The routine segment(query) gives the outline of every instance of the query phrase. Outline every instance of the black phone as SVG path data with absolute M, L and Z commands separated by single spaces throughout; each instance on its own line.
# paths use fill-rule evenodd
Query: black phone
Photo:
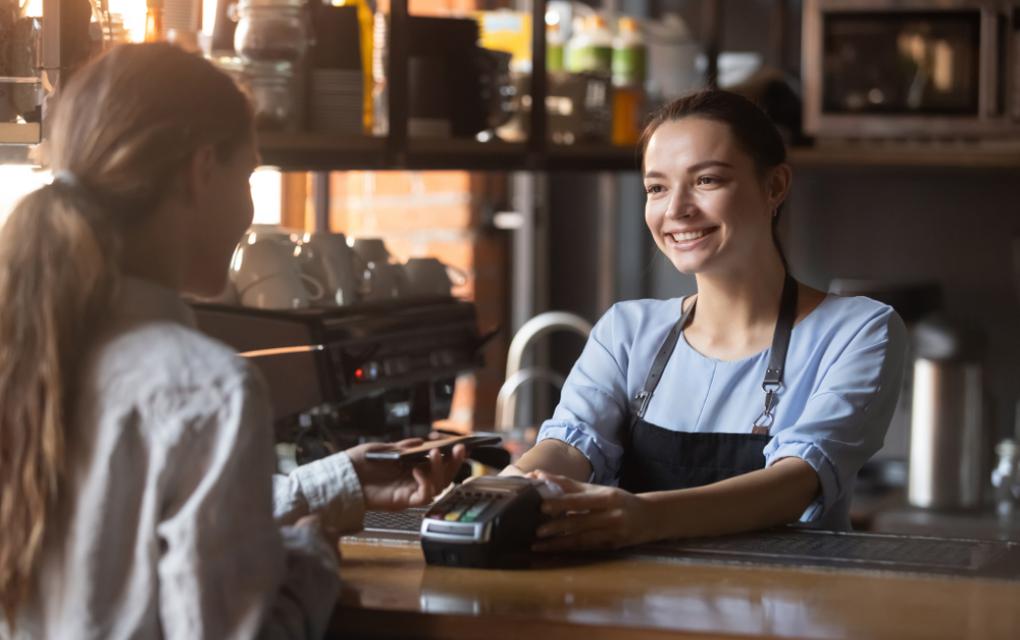
M 497 435 L 465 435 L 426 441 L 420 445 L 403 449 L 392 449 L 366 452 L 365 458 L 369 460 L 382 461 L 390 461 L 408 464 L 415 464 L 422 463 L 428 460 L 429 451 L 437 449 L 444 455 L 449 454 L 456 445 L 462 444 L 470 451 L 473 447 L 488 446 L 501 443 L 501 437 Z

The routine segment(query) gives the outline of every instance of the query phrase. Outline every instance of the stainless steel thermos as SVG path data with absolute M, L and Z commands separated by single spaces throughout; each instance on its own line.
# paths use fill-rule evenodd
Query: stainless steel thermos
M 981 337 L 975 332 L 937 317 L 918 323 L 914 335 L 915 346 L 908 482 L 908 502 L 915 507 L 941 509 L 966 509 L 980 506 L 989 475 L 989 441 L 986 435 L 984 385 L 981 361 Z

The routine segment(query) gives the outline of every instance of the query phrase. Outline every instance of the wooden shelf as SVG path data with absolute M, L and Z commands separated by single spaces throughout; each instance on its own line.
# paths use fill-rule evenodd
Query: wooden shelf
M 406 150 L 389 149 L 385 138 L 335 136 L 313 133 L 272 133 L 259 133 L 263 164 L 296 171 L 354 170 L 387 170 L 564 171 L 640 171 L 640 156 L 636 147 L 586 144 L 570 145 L 550 145 L 545 151 L 532 152 L 522 143 L 492 142 L 482 143 L 466 139 L 410 139 Z M 789 150 L 789 162 L 798 169 L 889 168 L 908 168 L 1020 169 L 1020 145 L 986 145 L 970 144 L 927 146 L 920 144 L 869 144 L 837 146 L 793 147 Z
M 789 161 L 796 168 L 862 168 L 871 167 L 894 168 L 956 168 L 979 169 L 1020 169 L 1020 142 L 1013 144 L 981 145 L 977 143 L 943 144 L 939 145 L 911 144 L 882 144 L 874 143 L 855 145 L 827 145 L 815 147 L 792 147 L 789 152 Z
M 406 150 L 389 149 L 385 138 L 338 136 L 310 133 L 259 132 L 259 142 L 262 164 L 296 171 L 356 170 L 462 170 L 495 171 L 544 170 L 557 171 L 638 170 L 641 164 L 634 148 L 605 145 L 551 145 L 547 152 L 531 152 L 524 143 L 512 143 L 497 141 L 482 143 L 467 139 L 409 139 Z
M 465 169 L 481 171 L 508 171 L 535 168 L 524 144 L 495 141 L 483 143 L 467 139 L 409 139 L 407 153 L 394 158 L 395 164 L 408 169 Z
M 0 145 L 33 145 L 39 143 L 41 138 L 41 126 L 37 123 L 26 123 L 0 122 Z
M 636 146 L 622 146 L 579 144 L 577 145 L 551 145 L 548 151 L 546 166 L 549 170 L 584 171 L 640 171 L 641 165 L 640 153 Z
M 341 136 L 317 133 L 258 132 L 259 149 L 263 165 L 278 167 L 283 170 L 304 171 L 347 170 L 363 169 L 367 170 L 387 168 L 385 139 L 365 136 Z

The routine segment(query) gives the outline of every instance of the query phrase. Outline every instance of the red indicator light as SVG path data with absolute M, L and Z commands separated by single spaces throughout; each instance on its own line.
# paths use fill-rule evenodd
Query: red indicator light
M 355 370 L 354 374 L 355 378 L 360 380 L 364 377 L 364 373 L 363 369 L 359 368 Z

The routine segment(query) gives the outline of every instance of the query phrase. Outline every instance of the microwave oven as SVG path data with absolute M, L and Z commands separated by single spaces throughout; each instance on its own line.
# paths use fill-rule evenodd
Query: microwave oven
M 992 139 L 1020 137 L 1020 1 L 970 0 L 804 0 L 802 66 L 804 97 L 804 126 L 806 133 L 823 138 Z

